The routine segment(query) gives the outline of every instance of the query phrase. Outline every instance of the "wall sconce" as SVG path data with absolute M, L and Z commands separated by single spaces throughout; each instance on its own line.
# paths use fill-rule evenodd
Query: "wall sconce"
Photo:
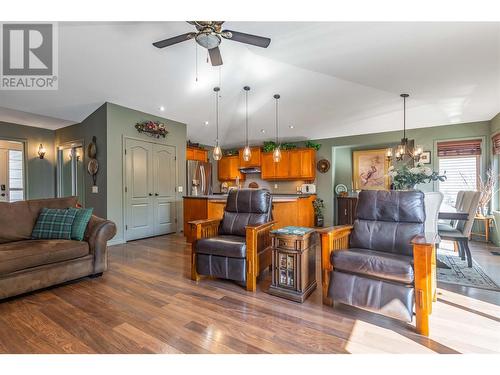
M 44 159 L 44 158 L 46 151 L 45 147 L 41 144 L 40 143 L 38 150 L 38 154 L 40 159 Z

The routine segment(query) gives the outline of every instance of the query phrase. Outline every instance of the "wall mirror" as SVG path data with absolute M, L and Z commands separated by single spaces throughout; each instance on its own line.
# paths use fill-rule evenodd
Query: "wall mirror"
M 57 153 L 57 197 L 77 196 L 80 204 L 84 204 L 84 195 L 85 191 L 84 180 L 84 153 L 83 142 L 78 142 L 66 143 L 58 146 Z

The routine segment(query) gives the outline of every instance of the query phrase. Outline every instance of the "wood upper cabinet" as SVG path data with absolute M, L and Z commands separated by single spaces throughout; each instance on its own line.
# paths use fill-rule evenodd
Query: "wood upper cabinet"
M 276 167 L 273 158 L 272 152 L 263 152 L 261 156 L 261 178 L 265 180 L 266 179 L 275 179 L 276 170 L 275 167 Z
M 311 149 L 296 149 L 292 150 L 282 150 L 282 160 L 278 163 L 274 163 L 272 156 L 272 153 L 262 153 L 261 174 L 262 179 L 279 180 L 315 180 L 315 150 Z
M 306 180 L 314 180 L 316 175 L 315 161 L 316 151 L 313 149 L 303 149 L 299 150 L 300 155 L 300 178 Z
M 243 148 L 239 150 L 239 153 L 240 167 L 244 168 L 253 167 L 260 167 L 261 165 L 261 148 L 259 147 L 251 147 L 251 157 L 249 161 L 248 162 L 243 159 L 243 153 L 244 149 Z
M 276 167 L 275 174 L 275 178 L 278 179 L 286 179 L 290 178 L 290 152 L 288 151 L 282 151 L 281 154 L 281 160 L 277 163 L 275 163 Z
M 237 176 L 241 180 L 245 180 L 245 175 L 239 171 L 240 165 L 239 156 L 237 155 L 235 156 L 225 156 L 221 158 L 218 162 L 218 177 L 219 181 L 227 181 L 236 180 Z
M 186 160 L 208 161 L 208 151 L 206 150 L 201 149 L 192 147 L 187 147 L 186 150 Z

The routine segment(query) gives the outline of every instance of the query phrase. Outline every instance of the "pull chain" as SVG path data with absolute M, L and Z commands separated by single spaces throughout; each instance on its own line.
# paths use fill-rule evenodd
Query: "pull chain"
M 196 58 L 195 65 L 195 81 L 198 82 L 198 45 L 196 42 L 195 47 L 196 45 L 195 54 L 195 60 Z

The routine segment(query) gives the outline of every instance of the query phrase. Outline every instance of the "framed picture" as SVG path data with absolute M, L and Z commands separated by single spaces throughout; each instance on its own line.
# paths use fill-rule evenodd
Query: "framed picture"
M 421 155 L 419 161 L 423 164 L 431 164 L 431 151 L 424 151 Z
M 388 190 L 390 183 L 388 173 L 389 163 L 386 157 L 386 149 L 379 149 L 377 150 L 373 150 L 353 151 L 353 180 L 354 190 Z

